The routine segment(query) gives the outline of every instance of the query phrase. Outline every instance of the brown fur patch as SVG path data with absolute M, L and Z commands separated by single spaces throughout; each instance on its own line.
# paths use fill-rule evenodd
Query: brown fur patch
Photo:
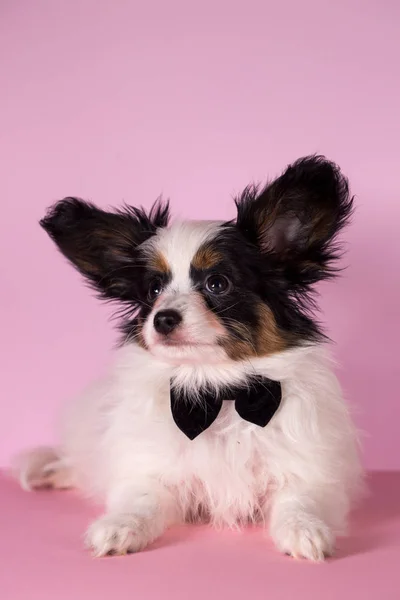
M 220 342 L 229 357 L 233 360 L 242 360 L 254 357 L 258 357 L 270 355 L 284 350 L 289 346 L 288 341 L 278 327 L 271 310 L 264 304 L 260 303 L 258 307 L 258 323 L 256 328 L 251 329 L 239 322 L 235 323 L 231 326 L 238 335 L 232 335 L 222 338 Z
M 192 260 L 192 265 L 195 269 L 202 270 L 206 270 L 211 268 L 218 264 L 222 260 L 222 256 L 218 251 L 213 248 L 211 244 L 203 244 L 197 251 Z
M 259 322 L 257 330 L 256 341 L 257 355 L 262 356 L 283 351 L 287 346 L 287 341 L 279 330 L 272 312 L 265 304 L 260 303 L 258 310 L 258 316 Z
M 149 257 L 149 261 L 148 263 L 150 267 L 159 273 L 168 273 L 170 272 L 170 268 L 168 263 L 166 259 L 162 253 L 158 252 L 154 254 L 153 254 Z

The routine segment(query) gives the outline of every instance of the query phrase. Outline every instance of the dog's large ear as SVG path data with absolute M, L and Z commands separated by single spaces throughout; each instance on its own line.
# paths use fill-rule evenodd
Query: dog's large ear
M 169 211 L 168 203 L 164 204 L 158 201 L 147 215 L 144 210 L 130 207 L 114 212 L 106 212 L 89 203 L 77 198 L 66 198 L 53 205 L 40 223 L 57 245 L 66 258 L 75 266 L 104 297 L 114 299 L 128 299 L 138 270 L 138 260 L 137 247 L 147 239 L 156 233 L 157 229 L 168 225 Z
M 257 245 L 260 251 L 273 259 L 275 265 L 283 271 L 289 283 L 306 287 L 320 280 L 332 276 L 335 272 L 334 263 L 340 255 L 339 248 L 336 242 L 336 236 L 352 215 L 353 201 L 349 194 L 349 188 L 347 180 L 336 165 L 320 156 L 312 156 L 301 159 L 290 165 L 282 175 L 260 191 L 254 186 L 248 187 L 236 202 L 238 210 L 237 226 L 250 242 Z

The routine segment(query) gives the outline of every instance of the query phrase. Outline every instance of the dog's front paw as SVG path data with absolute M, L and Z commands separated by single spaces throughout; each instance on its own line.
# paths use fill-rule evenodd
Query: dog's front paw
M 273 533 L 273 537 L 279 549 L 283 552 L 295 558 L 304 558 L 312 561 L 319 562 L 323 561 L 327 556 L 331 556 L 334 551 L 334 535 L 328 526 L 318 518 L 307 514 L 295 515 L 281 522 L 280 526 L 276 527 Z
M 85 538 L 85 544 L 87 548 L 91 550 L 94 556 L 99 557 L 109 555 L 123 555 L 129 553 L 137 552 L 145 548 L 152 540 L 148 533 L 148 527 L 132 514 L 117 514 L 115 515 L 105 515 L 91 524 L 87 531 Z

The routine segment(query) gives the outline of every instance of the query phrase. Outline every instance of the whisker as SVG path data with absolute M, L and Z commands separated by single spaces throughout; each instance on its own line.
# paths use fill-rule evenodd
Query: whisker
M 231 334 L 238 339 L 248 344 L 252 349 L 255 354 L 257 354 L 256 348 L 253 341 L 250 329 L 242 323 L 235 319 L 229 318 L 231 319 L 226 319 L 227 324 L 236 325 L 240 325 L 240 327 L 246 331 L 248 335 L 245 336 L 241 334 L 233 328 Z
M 236 306 L 240 303 L 238 302 L 235 303 L 227 307 L 222 310 L 218 311 L 215 311 L 215 314 L 218 315 L 219 315 Z

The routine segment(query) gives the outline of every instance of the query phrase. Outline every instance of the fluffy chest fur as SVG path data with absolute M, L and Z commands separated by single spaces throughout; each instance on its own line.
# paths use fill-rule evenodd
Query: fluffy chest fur
M 346 451 L 345 437 L 342 432 L 341 443 L 330 427 L 330 422 L 346 423 L 346 411 L 337 394 L 337 386 L 321 347 L 308 347 L 234 366 L 230 365 L 174 368 L 156 359 L 150 361 L 146 352 L 133 344 L 120 350 L 112 377 L 94 388 L 81 399 L 68 420 L 64 451 L 72 461 L 81 487 L 102 499 L 115 481 L 127 479 L 160 481 L 173 495 L 182 519 L 205 517 L 216 523 L 229 525 L 259 518 L 263 514 L 270 494 L 286 484 L 281 465 L 286 462 L 292 476 L 322 479 L 331 484 L 333 475 L 326 458 L 335 445 L 342 452 Z M 233 379 L 244 379 L 249 371 L 282 380 L 283 398 L 281 407 L 265 429 L 249 423 L 239 417 L 231 401 L 224 402 L 223 410 L 210 428 L 192 442 L 173 423 L 169 402 L 169 382 L 172 375 L 192 387 L 205 379 L 217 385 Z M 320 448 L 312 464 L 308 460 L 312 446 Z

